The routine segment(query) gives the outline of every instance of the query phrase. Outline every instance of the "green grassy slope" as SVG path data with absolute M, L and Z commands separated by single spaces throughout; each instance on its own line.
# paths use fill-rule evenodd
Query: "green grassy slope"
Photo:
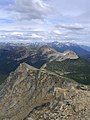
M 79 83 L 86 84 L 86 85 L 90 85 L 90 63 L 80 58 L 76 60 L 71 60 L 69 59 L 61 62 L 53 61 L 49 63 L 47 63 L 46 69 L 50 71 L 54 72 L 58 74 L 72 79 Z

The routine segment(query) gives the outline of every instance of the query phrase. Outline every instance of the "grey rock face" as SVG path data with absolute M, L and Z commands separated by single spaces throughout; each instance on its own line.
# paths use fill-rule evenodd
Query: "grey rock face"
M 7 80 L 6 84 L 3 87 L 3 88 L 0 93 L 2 97 L 1 96 L 0 103 L 0 120 L 6 119 L 13 120 L 21 120 L 25 118 L 29 113 L 31 111 L 37 106 L 39 106 L 45 103 L 50 102 L 53 98 L 54 100 L 53 90 L 54 92 L 54 86 L 57 86 L 57 84 L 55 84 L 55 82 L 59 83 L 59 86 L 63 85 L 62 84 L 63 79 L 58 78 L 58 76 L 51 74 L 46 71 L 42 70 L 39 70 L 28 65 L 24 63 L 20 65 L 20 66 L 15 72 L 11 74 Z
M 40 107 L 36 109 L 33 110 L 29 115 L 26 120 L 30 117 L 34 120 L 90 120 L 90 91 L 86 91 L 74 89 L 72 88 L 69 90 L 58 88 L 57 90 L 56 88 L 56 94 L 58 94 L 55 99 L 51 101 L 49 105 L 47 104 L 46 106 Z
M 71 82 L 69 79 L 67 82 L 66 78 L 62 77 L 59 76 L 44 69 L 37 69 L 28 65 L 24 63 L 22 63 L 14 73 L 11 73 L 3 87 L 3 88 L 0 92 L 0 120 L 25 120 L 23 119 L 30 120 L 70 120 L 68 119 L 75 120 L 79 120 L 79 118 L 84 118 L 88 120 L 89 120 L 90 116 L 89 118 L 90 98 L 90 92 L 86 90 L 76 89 L 77 85 L 78 84 Z
M 51 61 L 55 60 L 58 61 L 63 61 L 67 59 L 78 59 L 79 57 L 75 52 L 71 51 L 69 51 L 69 50 L 62 53 L 58 52 L 54 49 L 50 48 L 52 47 L 47 46 L 43 46 L 38 50 L 37 55 L 38 53 L 38 57 L 39 55 L 44 59 Z

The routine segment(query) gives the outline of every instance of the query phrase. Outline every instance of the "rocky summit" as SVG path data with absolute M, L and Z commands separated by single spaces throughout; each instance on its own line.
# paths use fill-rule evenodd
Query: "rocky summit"
M 37 52 L 37 57 L 38 55 L 40 59 L 43 59 L 49 61 L 54 61 L 54 60 L 58 61 L 62 61 L 68 59 L 77 59 L 80 57 L 74 52 L 69 50 L 67 51 L 62 52 L 62 53 L 57 51 L 54 49 L 48 46 L 43 46 L 39 48 Z
M 7 80 L 3 85 L 2 89 L 0 91 L 0 120 L 90 120 L 90 91 L 88 87 L 88 86 L 81 85 L 68 78 L 58 75 L 43 68 L 37 69 L 25 63 L 22 63 L 15 71 L 11 73 Z

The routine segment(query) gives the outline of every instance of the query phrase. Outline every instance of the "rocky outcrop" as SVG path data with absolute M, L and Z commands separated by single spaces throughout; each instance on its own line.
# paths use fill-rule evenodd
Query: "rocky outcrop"
M 55 53 L 58 52 L 54 49 L 46 45 L 43 46 L 38 49 L 38 53 L 40 53 L 40 55 L 45 55 L 46 53 L 46 55 Z
M 53 100 L 48 104 L 43 105 L 45 106 L 41 106 L 33 110 L 25 120 L 90 120 L 90 91 L 88 91 L 78 90 L 72 87 L 71 89 L 67 90 L 68 89 L 55 88 L 55 92 L 56 96 L 54 100 Z
M 29 113 L 31 111 L 37 106 L 39 106 L 43 104 L 47 103 L 53 100 L 55 96 L 54 97 L 53 91 L 54 93 L 54 87 L 61 87 L 66 85 L 65 79 L 61 77 L 61 78 L 55 74 L 49 72 L 41 69 L 40 70 L 30 66 L 24 63 L 22 63 L 14 73 L 11 73 L 7 80 L 5 85 L 4 85 L 2 90 L 0 92 L 0 120 L 23 120 Z M 70 84 L 71 85 L 72 85 L 71 81 Z
M 78 117 L 81 117 L 85 115 L 87 120 L 90 120 L 87 118 L 90 118 L 89 116 L 90 100 L 90 92 L 86 90 L 77 89 L 78 84 L 68 79 L 57 75 L 58 74 L 53 73 L 41 68 L 42 69 L 37 69 L 25 63 L 24 63 L 20 65 L 15 72 L 11 73 L 3 87 L 3 88 L 0 92 L 0 120 L 25 120 L 23 119 L 32 120 L 49 120 L 55 119 L 60 120 L 68 118 L 67 120 L 71 119 L 74 120 L 79 120 Z
M 64 51 L 63 55 L 70 59 L 78 59 L 79 58 L 77 54 L 75 52 L 71 51 Z
M 77 54 L 75 52 L 71 51 L 69 51 L 69 50 L 62 53 L 60 52 L 58 52 L 54 49 L 48 46 L 43 46 L 40 48 L 39 49 L 37 52 L 37 53 L 40 59 L 40 55 L 41 57 L 41 58 L 49 61 L 53 61 L 54 60 L 59 61 L 63 61 L 67 59 L 78 59 L 79 58 Z

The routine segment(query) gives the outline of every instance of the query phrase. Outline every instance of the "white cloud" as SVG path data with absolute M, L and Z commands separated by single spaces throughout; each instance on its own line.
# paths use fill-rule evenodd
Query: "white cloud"
M 43 36 L 35 34 L 36 33 L 32 33 L 30 37 L 30 38 L 34 39 L 38 38 L 36 39 L 43 39 Z
M 54 30 L 53 33 L 57 35 L 62 35 L 62 33 L 58 30 Z
M 39 19 L 43 19 L 43 18 L 47 13 L 49 10 L 49 8 L 47 4 L 42 0 L 15 0 L 15 6 L 13 8 L 13 12 L 14 10 L 17 19 L 24 20 Z
M 66 24 L 56 25 L 55 27 L 59 29 L 62 28 L 70 30 L 81 30 L 85 28 L 83 25 L 76 23 L 72 24 Z
M 73 39 L 78 42 L 81 41 L 90 42 L 90 0 L 0 0 L 0 30 L 5 30 L 26 31 L 30 31 L 35 32 L 34 34 L 30 35 L 30 37 L 38 39 L 37 38 L 43 39 L 43 37 L 49 40 L 63 40 L 68 41 L 66 40 L 72 41 Z M 41 34 L 37 34 L 39 30 L 40 33 L 42 30 L 42 33 Z M 45 33 L 43 33 L 44 30 Z

